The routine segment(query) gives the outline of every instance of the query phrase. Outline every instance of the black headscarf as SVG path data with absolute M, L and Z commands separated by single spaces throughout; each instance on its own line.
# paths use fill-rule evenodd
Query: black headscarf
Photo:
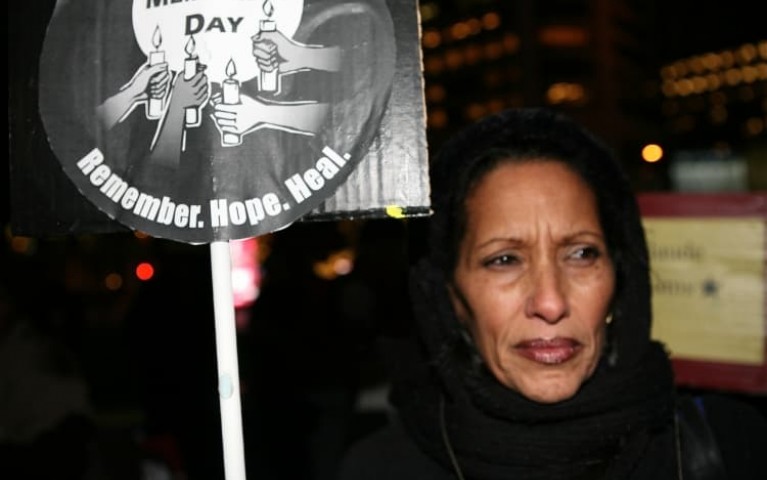
M 443 146 L 431 169 L 433 215 L 430 221 L 429 253 L 414 267 L 410 278 L 418 341 L 407 350 L 400 350 L 398 366 L 394 373 L 393 404 L 399 409 L 405 427 L 421 449 L 452 471 L 456 468 L 450 458 L 451 448 L 466 478 L 478 479 L 591 478 L 637 478 L 637 470 L 664 478 L 675 469 L 671 431 L 674 400 L 671 364 L 662 345 L 650 339 L 651 315 L 648 255 L 639 213 L 628 179 L 608 149 L 586 130 L 562 115 L 539 109 L 508 110 L 468 127 Z M 477 352 L 455 316 L 445 284 L 451 279 L 465 223 L 464 200 L 474 181 L 509 157 L 529 161 L 546 159 L 563 162 L 584 179 L 596 196 L 600 220 L 616 273 L 616 290 L 612 304 L 613 321 L 608 328 L 606 351 L 592 377 L 585 382 L 573 398 L 554 404 L 539 404 L 500 384 L 480 361 Z M 640 464 L 655 449 L 661 452 L 652 465 Z

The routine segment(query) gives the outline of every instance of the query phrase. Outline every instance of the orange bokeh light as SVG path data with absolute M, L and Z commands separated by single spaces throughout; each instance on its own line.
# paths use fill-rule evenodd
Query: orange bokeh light
M 662 148 L 656 144 L 648 144 L 643 147 L 641 154 L 644 161 L 649 163 L 653 163 L 658 162 L 662 158 L 664 153 Z

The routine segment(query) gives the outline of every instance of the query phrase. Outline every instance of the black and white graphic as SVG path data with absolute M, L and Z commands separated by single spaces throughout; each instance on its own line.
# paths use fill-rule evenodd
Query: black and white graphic
M 251 237 L 285 227 L 313 209 L 336 191 L 370 149 L 390 99 L 397 55 L 391 11 L 384 0 L 337 1 L 283 0 L 133 0 L 73 0 L 59 3 L 49 25 L 40 62 L 40 112 L 50 144 L 64 171 L 83 195 L 113 219 L 154 236 L 195 243 Z

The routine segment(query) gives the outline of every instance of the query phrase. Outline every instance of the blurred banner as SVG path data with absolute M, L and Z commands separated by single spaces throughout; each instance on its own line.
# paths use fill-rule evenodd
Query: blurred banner
M 767 194 L 701 194 L 658 193 L 640 195 L 639 202 L 643 216 L 650 254 L 653 297 L 653 336 L 666 344 L 672 354 L 679 383 L 694 387 L 723 389 L 755 393 L 767 393 L 767 344 L 765 304 L 766 300 L 765 250 L 767 213 Z
M 170 2 L 162 0 L 73 0 L 47 4 L 32 21 L 32 33 L 44 31 L 36 22 L 48 25 L 43 38 L 17 42 L 22 52 L 9 47 L 9 64 L 39 62 L 39 71 L 26 65 L 29 77 L 11 84 L 11 223 L 14 234 L 32 236 L 113 231 L 126 227 L 158 237 L 193 243 L 249 238 L 281 229 L 298 220 L 421 215 L 429 212 L 426 140 L 417 5 L 415 0 L 291 0 Z M 38 99 L 23 97 L 39 91 Z M 39 81 L 30 93 L 29 83 Z

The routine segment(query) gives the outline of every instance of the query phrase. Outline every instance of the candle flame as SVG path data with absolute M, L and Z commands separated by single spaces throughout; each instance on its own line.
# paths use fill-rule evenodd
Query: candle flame
M 185 46 L 185 51 L 190 58 L 192 57 L 196 49 L 196 43 L 192 34 L 190 36 Z
M 262 9 L 265 14 L 268 18 L 271 18 L 274 12 L 274 7 L 271 1 L 269 0 L 265 0 L 263 4 L 262 5 Z
M 155 49 L 159 49 L 162 43 L 162 37 L 159 25 L 157 25 L 154 31 L 152 38 L 152 43 Z
M 232 78 L 237 73 L 235 64 L 231 58 L 230 59 L 226 66 L 226 74 L 228 78 Z

